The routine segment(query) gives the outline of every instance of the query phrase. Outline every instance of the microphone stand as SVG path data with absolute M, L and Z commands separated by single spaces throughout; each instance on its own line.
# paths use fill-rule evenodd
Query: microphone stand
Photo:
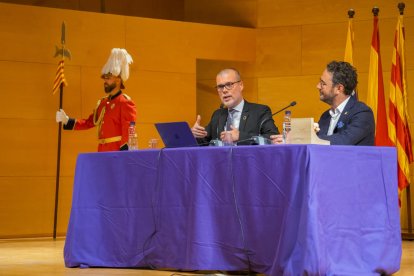
M 271 140 L 268 138 L 264 137 L 260 135 L 256 136 L 254 136 L 250 139 L 252 139 L 252 145 L 267 145 L 271 144 Z
M 287 106 L 279 110 L 272 114 L 271 113 L 271 117 L 268 117 L 266 118 L 260 123 L 259 128 L 259 135 L 255 136 L 254 136 L 251 138 L 253 142 L 252 141 L 252 145 L 267 145 L 271 144 L 271 140 L 267 138 L 262 136 L 260 133 L 260 131 L 264 123 L 269 120 L 272 119 L 273 116 L 279 113 L 292 106 L 296 105 L 296 101 L 293 101 Z
M 217 137 L 218 138 L 210 140 L 209 145 L 210 146 L 217 146 L 219 147 L 224 146 L 223 140 L 222 142 L 219 138 L 219 133 L 220 117 L 220 113 L 219 115 L 218 122 L 216 131 Z M 224 108 L 224 104 L 220 104 L 220 109 L 222 109 Z
M 215 146 L 219 147 L 224 146 L 223 141 L 221 141 L 221 140 L 217 138 L 218 139 L 214 139 L 209 142 L 209 146 Z

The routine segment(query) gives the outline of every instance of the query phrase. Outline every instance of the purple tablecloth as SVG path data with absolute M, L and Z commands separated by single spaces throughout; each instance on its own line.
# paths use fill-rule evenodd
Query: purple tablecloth
M 64 251 L 66 267 L 86 266 L 171 268 L 189 270 L 250 270 L 271 275 L 361 275 L 390 274 L 400 270 L 401 241 L 397 186 L 396 152 L 395 148 L 303 145 L 282 145 L 278 146 L 212 147 L 83 154 L 79 155 L 77 163 L 72 207 Z

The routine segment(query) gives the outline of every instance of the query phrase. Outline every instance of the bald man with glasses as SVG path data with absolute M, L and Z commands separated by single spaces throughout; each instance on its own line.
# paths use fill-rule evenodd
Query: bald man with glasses
M 242 92 L 244 87 L 240 74 L 235 68 L 228 68 L 219 72 L 216 77 L 216 88 L 221 101 L 224 108 L 217 109 L 213 114 L 210 121 L 206 127 L 201 126 L 201 116 L 198 114 L 196 122 L 192 128 L 192 132 L 200 145 L 207 145 L 212 140 L 218 139 L 223 141 L 226 138 L 239 145 L 247 145 L 252 144 L 252 137 L 259 135 L 268 138 L 272 135 L 280 134 L 274 123 L 271 110 L 268 106 L 259 104 L 251 103 L 244 100 Z

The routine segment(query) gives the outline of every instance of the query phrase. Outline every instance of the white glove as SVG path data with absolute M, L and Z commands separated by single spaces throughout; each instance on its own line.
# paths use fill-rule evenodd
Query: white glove
M 63 109 L 60 109 L 60 111 L 57 111 L 56 114 L 56 121 L 57 123 L 61 122 L 65 125 L 66 125 L 69 119 L 69 118 L 66 114 Z

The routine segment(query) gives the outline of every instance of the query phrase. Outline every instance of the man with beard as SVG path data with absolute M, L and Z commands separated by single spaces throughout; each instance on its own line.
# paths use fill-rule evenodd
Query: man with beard
M 101 77 L 104 81 L 104 90 L 107 96 L 97 101 L 96 107 L 90 116 L 86 119 L 79 119 L 69 118 L 66 114 L 64 110 L 60 109 L 56 114 L 56 121 L 64 124 L 63 128 L 66 130 L 84 130 L 96 127 L 98 128 L 98 151 L 115 151 L 128 149 L 128 128 L 131 122 L 135 122 L 136 118 L 136 110 L 135 105 L 129 96 L 124 93 L 120 90 L 125 88 L 124 83 L 129 78 L 129 64 L 133 62 L 132 58 L 125 49 L 113 48 L 107 62 L 103 68 Z
M 332 145 L 356 145 L 373 146 L 375 135 L 375 123 L 372 110 L 364 103 L 357 100 L 355 96 L 351 96 L 357 85 L 357 73 L 354 67 L 346 62 L 331 61 L 327 66 L 323 73 L 317 86 L 319 93 L 320 100 L 330 105 L 330 109 L 324 112 L 321 116 L 319 122 L 319 126 L 320 130 L 317 134 L 319 138 L 330 141 Z
M 251 103 L 244 100 L 242 92 L 244 87 L 240 74 L 235 68 L 228 68 L 219 72 L 216 77 L 216 89 L 224 108 L 217 109 L 213 114 L 209 123 L 206 127 L 201 126 L 201 118 L 198 114 L 197 119 L 192 129 L 192 134 L 196 137 L 199 144 L 206 145 L 212 140 L 219 139 L 228 143 L 237 143 L 238 145 L 247 144 L 252 144 L 251 137 L 261 135 L 268 139 L 272 134 L 279 134 L 278 130 L 274 123 L 271 110 L 268 106 L 259 104 Z

